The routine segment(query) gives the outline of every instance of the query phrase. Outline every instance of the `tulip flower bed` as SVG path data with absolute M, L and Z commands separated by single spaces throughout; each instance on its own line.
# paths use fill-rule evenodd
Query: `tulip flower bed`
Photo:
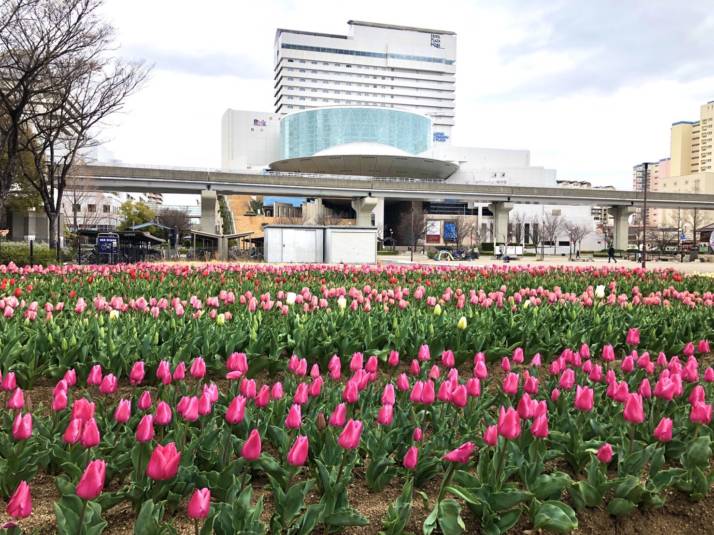
M 199 533 L 299 533 L 348 531 L 365 525 L 368 533 L 505 533 L 515 526 L 566 533 L 578 528 L 578 517 L 597 507 L 618 518 L 663 506 L 676 492 L 701 501 L 711 488 L 711 401 L 714 378 L 709 343 L 714 316 L 711 279 L 661 272 L 597 269 L 498 268 L 484 269 L 212 266 L 200 269 L 146 265 L 105 268 L 7 269 L 2 282 L 0 432 L 0 492 L 12 521 L 3 528 L 14 533 L 38 527 L 63 534 L 112 532 L 106 521 L 118 509 L 126 511 L 137 534 L 173 533 L 187 526 Z M 54 481 L 52 525 L 32 524 L 38 481 Z M 372 496 L 391 496 L 378 517 L 366 516 L 355 486 L 364 486 Z

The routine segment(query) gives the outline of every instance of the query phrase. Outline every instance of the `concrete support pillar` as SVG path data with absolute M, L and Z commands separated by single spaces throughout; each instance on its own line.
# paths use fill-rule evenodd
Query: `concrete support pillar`
M 224 236 L 220 236 L 218 239 L 218 244 L 217 259 L 221 261 L 228 261 L 228 238 Z
M 498 243 L 507 243 L 508 237 L 508 223 L 509 213 L 513 208 L 513 204 L 508 202 L 495 202 L 488 205 L 493 215 L 493 220 L 494 224 L 493 229 L 493 237 L 494 245 Z
M 200 230 L 209 233 L 216 233 L 216 213 L 217 195 L 215 191 L 209 190 L 203 190 L 201 193 L 201 213 Z
M 636 210 L 632 207 L 628 206 L 616 206 L 610 208 L 609 211 L 614 220 L 614 241 L 613 245 L 616 250 L 625 250 L 628 248 L 629 232 L 629 216 Z
M 351 202 L 352 207 L 355 211 L 356 215 L 356 225 L 367 227 L 372 226 L 371 217 L 372 212 L 377 205 L 379 199 L 372 197 L 363 197 L 365 198 L 355 199 Z
M 384 222 L 385 198 L 379 198 L 373 212 L 375 216 L 375 225 L 377 228 L 381 228 L 384 234 Z

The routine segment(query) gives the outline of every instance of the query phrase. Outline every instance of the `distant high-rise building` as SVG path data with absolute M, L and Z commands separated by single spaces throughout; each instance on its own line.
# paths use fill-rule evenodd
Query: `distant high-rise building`
M 300 110 L 329 106 L 375 106 L 406 109 L 430 116 L 433 122 L 433 139 L 435 143 L 449 143 L 454 125 L 455 107 L 456 37 L 455 32 L 350 20 L 348 36 L 278 28 L 276 33 L 274 59 L 275 109 L 280 115 Z
M 700 109 L 700 117 L 698 121 L 680 121 L 672 124 L 671 133 L 671 176 L 682 176 L 702 172 L 714 171 L 713 155 L 714 151 L 714 100 L 702 105 Z
M 671 170 L 671 162 L 670 158 L 664 158 L 656 162 L 647 162 L 647 180 L 646 184 L 648 192 L 654 192 L 663 191 L 664 179 L 670 176 Z M 645 185 L 644 163 L 633 166 L 633 190 L 638 191 L 644 191 Z M 657 226 L 661 224 L 661 214 L 659 210 L 654 208 L 648 208 L 647 213 L 647 222 L 648 226 Z M 641 224 L 642 210 L 638 209 L 635 215 L 635 223 Z

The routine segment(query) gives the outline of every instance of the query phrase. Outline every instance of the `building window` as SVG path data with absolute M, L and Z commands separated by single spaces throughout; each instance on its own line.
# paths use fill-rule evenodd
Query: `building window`
M 81 204 L 75 203 L 72 208 L 74 213 L 80 212 L 81 210 Z
M 96 213 L 96 204 L 88 204 L 87 207 L 87 212 L 92 213 Z
M 104 213 L 106 214 L 111 212 L 111 207 L 112 206 L 104 204 L 102 208 Z

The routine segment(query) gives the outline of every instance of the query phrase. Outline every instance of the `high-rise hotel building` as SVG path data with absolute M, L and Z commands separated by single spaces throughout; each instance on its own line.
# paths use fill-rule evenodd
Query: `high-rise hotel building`
M 671 131 L 671 176 L 683 176 L 703 172 L 714 171 L 714 100 L 702 105 L 700 109 L 700 117 L 698 121 L 680 121 L 673 124 Z
M 275 110 L 280 116 L 295 111 L 328 106 L 374 106 L 405 109 L 421 113 L 432 118 L 434 143 L 450 143 L 455 116 L 456 33 L 448 31 L 357 21 L 348 21 L 349 31 L 347 35 L 329 34 L 298 30 L 280 29 L 276 31 L 274 58 L 274 88 Z

